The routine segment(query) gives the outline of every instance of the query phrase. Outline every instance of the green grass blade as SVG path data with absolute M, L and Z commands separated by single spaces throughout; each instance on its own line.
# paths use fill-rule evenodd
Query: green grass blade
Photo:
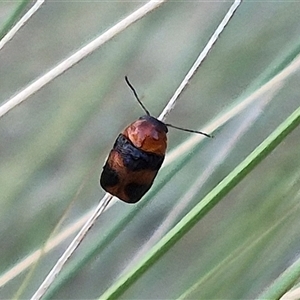
M 267 228 L 258 235 L 255 233 L 250 236 L 240 245 L 233 251 L 229 252 L 227 256 L 219 263 L 214 267 L 208 271 L 205 275 L 200 277 L 193 285 L 177 298 L 177 300 L 189 299 L 193 299 L 197 297 L 197 292 L 211 281 L 218 280 L 217 277 L 218 273 L 222 272 L 225 268 L 230 269 L 238 260 L 242 260 L 255 251 L 255 249 L 259 244 L 266 245 L 266 241 L 274 236 L 276 231 L 284 226 L 284 223 L 294 215 L 297 215 L 300 204 L 299 202 L 296 206 L 293 206 L 275 222 L 272 226 Z M 292 284 L 300 275 L 299 261 L 294 263 L 299 265 L 293 268 L 293 270 L 288 269 L 289 275 L 286 276 L 283 274 L 278 280 L 282 280 L 280 283 L 276 281 L 276 283 L 269 288 L 264 291 L 266 293 L 256 298 L 261 299 L 278 299 L 277 297 L 285 292 L 287 287 L 286 283 L 288 283 L 290 288 Z M 282 193 L 282 186 L 278 185 L 272 193 L 271 197 Z M 293 182 L 293 178 L 289 177 L 284 179 L 287 184 Z M 268 294 L 270 290 L 272 294 Z
M 298 258 L 295 262 L 280 275 L 273 283 L 273 284 L 268 287 L 258 298 L 261 299 L 280 299 L 281 296 L 294 286 L 294 285 L 300 277 L 300 259 Z
M 206 214 L 212 208 L 231 190 L 260 162 L 294 129 L 295 129 L 300 122 L 300 108 L 298 108 L 266 139 L 239 165 L 225 178 L 196 206 L 163 238 L 157 243 L 143 260 L 130 272 L 123 276 L 102 295 L 99 299 L 115 299 L 121 295 L 132 284 L 152 265 L 165 253 Z

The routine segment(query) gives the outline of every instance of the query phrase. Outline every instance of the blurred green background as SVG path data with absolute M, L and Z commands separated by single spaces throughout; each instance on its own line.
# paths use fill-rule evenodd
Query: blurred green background
M 43 245 L 82 184 L 83 186 L 72 205 L 60 230 L 66 228 L 95 206 L 104 193 L 99 184 L 99 175 L 106 157 L 120 131 L 143 113 L 124 81 L 125 74 L 129 77 L 146 106 L 154 116 L 158 116 L 230 7 L 230 2 L 184 2 L 170 1 L 130 27 L 6 115 L 0 119 L 0 184 L 1 190 L 0 207 L 0 267 L 2 275 Z M 299 229 L 299 144 L 300 132 L 297 128 L 281 145 L 231 192 L 179 242 L 127 290 L 122 299 L 176 299 L 197 282 L 197 286 L 188 294 L 187 299 L 251 299 L 256 297 L 298 257 L 300 248 Z M 135 263 L 140 250 L 146 251 L 152 246 L 150 237 L 162 235 L 175 224 L 299 106 L 299 71 L 295 70 L 281 85 L 277 86 L 215 132 L 213 140 L 206 138 L 175 175 L 170 178 L 167 171 L 177 166 L 177 161 L 160 172 L 153 189 L 158 192 L 145 203 L 129 205 L 119 201 L 100 218 L 65 270 L 65 274 L 73 267 L 74 272 L 68 280 L 62 281 L 64 274 L 58 277 L 57 284 L 48 294 L 51 299 L 91 299 L 101 295 L 125 270 Z M 299 18 L 300 6 L 299 2 L 244 2 L 177 103 L 166 122 L 179 126 L 201 130 L 205 125 L 236 105 L 238 97 L 255 91 L 263 82 L 264 74 L 272 72 L 282 62 L 298 53 L 300 25 Z M 57 2 L 47 1 L 38 12 L 0 52 L 0 101 L 4 102 L 34 80 L 139 7 L 144 2 Z M 71 240 L 71 236 L 53 250 L 44 256 L 25 288 L 22 298 L 30 297 Z M 0 289 L 0 299 L 8 299 L 13 297 L 25 277 L 24 271 Z M 168 148 L 169 153 L 192 136 L 170 128 Z M 19 3 L 1 3 L 0 4 L 0 27 L 5 23 Z M 116 231 L 115 238 L 101 249 L 101 243 L 128 214 L 132 215 L 129 222 Z M 198 189 L 191 199 L 187 195 L 195 185 Z M 157 185 L 164 180 L 166 184 L 160 190 Z M 75 265 L 85 259 L 84 265 Z

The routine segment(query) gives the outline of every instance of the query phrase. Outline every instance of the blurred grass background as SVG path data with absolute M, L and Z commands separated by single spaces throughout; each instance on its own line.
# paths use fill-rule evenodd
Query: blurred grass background
M 125 75 L 129 77 L 148 109 L 157 117 L 231 5 L 227 2 L 172 2 L 167 3 L 132 26 L 44 88 L 0 120 L 0 148 L 1 158 L 0 177 L 1 195 L 0 199 L 1 245 L 0 270 L 4 273 L 44 243 L 83 182 L 85 183 L 63 224 L 62 229 L 90 210 L 104 194 L 99 185 L 99 175 L 107 154 L 120 130 L 143 113 L 123 80 Z M 253 299 L 290 265 L 299 256 L 299 147 L 300 130 L 296 129 L 282 144 L 231 192 L 177 244 L 127 290 L 123 299 L 174 299 L 189 291 L 185 299 Z M 145 203 L 134 206 L 119 202 L 102 216 L 72 259 L 66 271 L 74 265 L 74 273 L 68 280 L 62 281 L 64 274 L 57 278 L 57 287 L 49 292 L 51 299 L 91 299 L 101 295 L 132 262 L 139 251 L 173 212 L 176 216 L 165 230 L 171 227 L 253 150 L 259 144 L 299 105 L 299 72 L 295 72 L 279 87 L 274 86 L 272 101 L 266 105 L 263 97 L 217 131 L 213 140 L 207 138 L 173 177 L 168 178 L 168 168 L 176 168 L 177 162 L 161 171 L 153 188 L 157 193 Z M 253 85 L 265 73 L 273 70 L 299 46 L 299 3 L 275 2 L 244 2 L 178 102 L 167 121 L 178 126 L 199 129 L 235 104 L 236 99 Z M 53 2 L 49 1 L 0 53 L 0 69 L 1 103 L 15 94 L 29 83 L 95 37 L 141 6 L 141 2 Z M 30 297 L 71 240 L 69 239 L 42 259 L 21 298 Z M 0 299 L 11 299 L 26 276 L 25 272 L 0 289 Z M 134 215 L 102 251 L 96 251 L 101 242 L 128 213 Z M 191 135 L 170 128 L 169 139 L 169 151 L 173 150 Z M 14 3 L 0 3 L 0 27 L 19 4 Z M 186 201 L 178 212 L 173 210 L 198 179 L 199 190 L 191 201 Z M 161 190 L 157 188 L 161 181 L 167 181 Z M 201 180 L 201 175 L 209 173 L 208 178 Z M 209 166 L 215 161 L 219 162 L 210 170 Z M 76 267 L 76 263 L 83 260 L 84 264 Z M 225 260 L 234 253 L 233 260 Z

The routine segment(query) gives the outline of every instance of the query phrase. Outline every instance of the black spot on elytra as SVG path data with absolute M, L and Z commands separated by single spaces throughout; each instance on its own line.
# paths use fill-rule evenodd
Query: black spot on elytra
M 120 181 L 119 174 L 106 163 L 103 169 L 100 179 L 100 184 L 105 190 L 105 187 L 111 187 L 117 185 Z
M 149 184 L 143 184 L 131 183 L 127 185 L 126 184 L 125 191 L 126 195 L 128 196 L 130 200 L 126 202 L 130 203 L 134 203 L 140 200 L 143 196 L 150 188 L 152 184 L 152 182 L 149 186 Z

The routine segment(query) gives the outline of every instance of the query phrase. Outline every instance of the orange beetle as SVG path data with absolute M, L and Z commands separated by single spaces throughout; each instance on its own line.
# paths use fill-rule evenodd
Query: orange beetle
M 136 98 L 147 114 L 141 117 L 137 120 L 126 127 L 116 140 L 105 164 L 100 179 L 100 184 L 105 191 L 128 203 L 135 203 L 141 199 L 146 192 L 150 189 L 157 174 L 163 162 L 167 146 L 167 138 L 168 126 L 187 131 L 202 134 L 212 137 L 205 133 L 177 127 L 170 124 L 166 124 L 151 115 L 139 99 L 136 92 L 126 77 L 125 78 L 126 82 L 132 90 Z

